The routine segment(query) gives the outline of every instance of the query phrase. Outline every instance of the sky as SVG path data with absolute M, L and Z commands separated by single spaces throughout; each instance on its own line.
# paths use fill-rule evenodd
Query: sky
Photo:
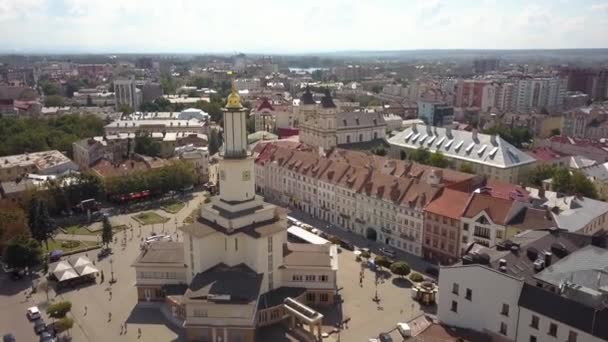
M 198 0 L 0 0 L 0 52 L 153 53 L 304 53 L 348 51 L 439 49 L 519 49 L 608 48 L 608 0 L 228 0 L 220 1 Z

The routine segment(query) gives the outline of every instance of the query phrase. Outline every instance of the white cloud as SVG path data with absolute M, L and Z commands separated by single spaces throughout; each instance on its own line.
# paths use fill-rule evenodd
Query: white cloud
M 309 0 L 302 2 L 287 0 L 234 0 L 227 2 L 199 0 L 0 0 L 0 46 L 14 50 L 59 50 L 137 52 L 286 52 L 391 49 L 445 48 L 532 48 L 585 47 L 578 44 L 592 44 L 587 47 L 607 47 L 608 35 L 588 34 L 606 28 L 601 20 L 588 20 L 596 13 L 585 10 L 600 5 L 576 6 L 577 12 L 560 13 L 558 4 L 529 5 L 523 8 L 511 8 L 507 2 L 488 0 L 465 6 L 460 1 L 370 0 Z

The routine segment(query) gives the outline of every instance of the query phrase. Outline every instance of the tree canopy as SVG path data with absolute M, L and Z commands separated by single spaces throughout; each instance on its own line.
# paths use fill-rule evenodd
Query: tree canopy
M 195 182 L 194 170 L 191 164 L 183 161 L 175 161 L 169 165 L 159 168 L 133 174 L 127 176 L 113 177 L 105 180 L 105 186 L 107 194 L 112 195 L 121 195 L 148 190 L 156 194 L 163 194 L 169 191 L 176 190 L 180 190 L 190 186 Z
M 213 128 L 210 130 L 208 146 L 210 155 L 217 153 L 222 145 L 222 139 L 217 129 Z
M 533 137 L 529 130 L 523 127 L 511 127 L 504 125 L 499 125 L 484 131 L 485 134 L 498 135 L 505 140 L 516 147 L 520 148 L 523 147 L 523 144 L 529 143 Z
M 13 118 L 0 118 L 0 155 L 6 155 L 21 154 L 27 152 L 34 152 L 55 149 L 64 152 L 70 157 L 72 156 L 72 143 L 82 138 L 94 136 L 103 135 L 103 130 L 104 124 L 103 120 L 93 115 L 82 115 L 73 114 L 71 115 L 65 115 L 55 119 Z
M 30 231 L 32 238 L 40 243 L 44 242 L 47 243 L 47 250 L 48 248 L 48 239 L 52 236 L 53 232 L 56 227 L 54 220 L 50 216 L 47 206 L 46 201 L 39 198 L 34 198 L 30 203 L 28 215 L 28 220 Z
M 398 261 L 398 262 L 393 263 L 390 267 L 391 272 L 402 277 L 407 276 L 410 272 L 411 271 L 410 267 L 407 263 L 402 261 Z
M 29 236 L 27 217 L 22 208 L 14 204 L 4 203 L 0 205 L 0 254 L 1 254 L 5 244 L 8 241 L 19 236 Z
M 42 249 L 37 241 L 28 237 L 20 236 L 9 241 L 3 253 L 3 259 L 7 266 L 14 268 L 21 269 L 38 265 L 42 259 Z
M 148 134 L 144 132 L 138 132 L 135 138 L 135 147 L 134 149 L 136 153 L 148 156 L 155 157 L 159 156 L 161 151 L 161 146 L 160 142 L 154 139 Z
M 547 165 L 540 165 L 530 172 L 528 176 L 528 182 L 535 186 L 542 186 L 542 181 L 548 179 L 552 179 L 552 184 L 554 191 L 570 195 L 579 194 L 583 196 L 596 199 L 598 197 L 598 193 L 593 182 L 586 177 L 585 174 L 577 170 L 571 171 L 562 167 L 555 167 Z
M 411 160 L 422 164 L 434 166 L 440 168 L 444 168 L 448 167 L 449 163 L 445 157 L 442 152 L 438 151 L 432 153 L 427 149 L 420 146 L 417 150 L 411 151 L 409 156 Z
M 103 219 L 102 224 L 102 233 L 101 240 L 102 238 L 102 242 L 108 249 L 109 244 L 112 240 L 113 235 L 112 226 L 107 216 L 106 215 Z
M 57 319 L 62 318 L 66 316 L 68 312 L 70 312 L 72 307 L 72 303 L 69 301 L 61 301 L 59 302 L 53 303 L 48 306 L 46 311 L 49 316 Z
M 61 107 L 65 106 L 65 101 L 63 97 L 59 95 L 51 95 L 46 97 L 44 101 L 44 105 L 47 107 Z
M 473 168 L 471 164 L 467 163 L 462 163 L 459 168 L 459 171 L 462 172 L 466 173 L 473 174 L 475 173 Z

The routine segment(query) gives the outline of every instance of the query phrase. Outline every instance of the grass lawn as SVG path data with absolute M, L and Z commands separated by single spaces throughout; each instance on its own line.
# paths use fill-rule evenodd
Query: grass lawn
M 169 213 L 174 214 L 178 213 L 179 211 L 185 207 L 184 203 L 177 200 L 169 200 L 161 204 L 161 209 Z
M 169 221 L 169 218 L 164 217 L 153 212 L 145 212 L 132 216 L 133 219 L 140 223 L 144 225 L 156 224 L 163 223 Z
M 87 229 L 87 227 L 76 225 L 72 226 L 71 226 L 64 228 L 66 230 L 66 234 L 75 235 L 100 235 L 102 231 L 102 229 L 91 230 Z M 128 228 L 128 226 L 124 225 L 119 225 L 117 226 L 113 226 L 113 230 L 115 234 L 116 233 L 119 232 Z
M 83 249 L 88 247 L 92 247 L 98 245 L 96 242 L 88 241 L 78 241 L 58 240 L 48 239 L 48 251 L 46 250 L 46 246 L 43 242 L 43 248 L 46 252 L 59 249 L 59 250 L 63 250 L 64 253 L 69 252 L 80 249 Z

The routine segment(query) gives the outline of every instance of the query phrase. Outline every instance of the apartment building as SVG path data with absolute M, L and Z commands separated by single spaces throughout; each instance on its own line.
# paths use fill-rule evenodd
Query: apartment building
M 22 178 L 28 173 L 44 175 L 59 175 L 78 170 L 78 166 L 73 161 L 57 150 L 47 151 L 0 157 L 0 182 L 9 181 L 13 181 Z
M 592 237 L 564 232 L 541 230 L 522 232 L 496 248 L 483 248 L 465 256 L 462 264 L 442 267 L 440 272 L 439 287 L 443 290 L 438 302 L 438 317 L 441 322 L 454 327 L 467 328 L 490 334 L 494 341 L 538 342 L 543 341 L 596 342 L 608 340 L 608 327 L 603 322 L 608 321 L 608 309 L 604 304 L 608 298 L 608 278 L 604 274 L 608 259 L 608 250 L 592 245 Z
M 369 155 L 359 152 L 335 149 L 328 155 L 321 155 L 304 144 L 297 147 L 284 147 L 279 143 L 268 143 L 258 155 L 255 169 L 257 184 L 257 191 L 270 198 L 300 209 L 341 228 L 419 256 L 422 256 L 422 242 L 424 214 L 424 207 L 436 197 L 442 188 L 447 187 L 470 191 L 481 182 L 478 176 L 447 170 L 440 170 L 419 164 Z
M 567 80 L 562 78 L 526 78 L 515 81 L 515 110 L 519 112 L 528 112 L 534 109 L 539 109 L 544 108 L 548 110 L 560 110 L 563 106 L 567 88 Z
M 441 264 L 448 265 L 453 264 L 458 261 L 461 255 L 461 217 L 469 201 L 470 194 L 466 192 L 458 191 L 450 189 L 443 189 L 442 193 L 434 200 L 427 205 L 424 210 L 423 255 L 425 259 L 437 262 Z
M 390 155 L 394 158 L 404 158 L 411 152 L 420 148 L 427 149 L 431 152 L 441 152 L 449 162 L 450 168 L 458 169 L 461 165 L 466 164 L 472 167 L 475 173 L 488 177 L 489 179 L 514 183 L 522 181 L 530 169 L 534 167 L 536 160 L 507 142 L 499 136 L 483 134 L 473 131 L 456 130 L 449 127 L 444 128 L 427 125 L 412 125 L 401 132 L 388 139 L 390 146 Z

